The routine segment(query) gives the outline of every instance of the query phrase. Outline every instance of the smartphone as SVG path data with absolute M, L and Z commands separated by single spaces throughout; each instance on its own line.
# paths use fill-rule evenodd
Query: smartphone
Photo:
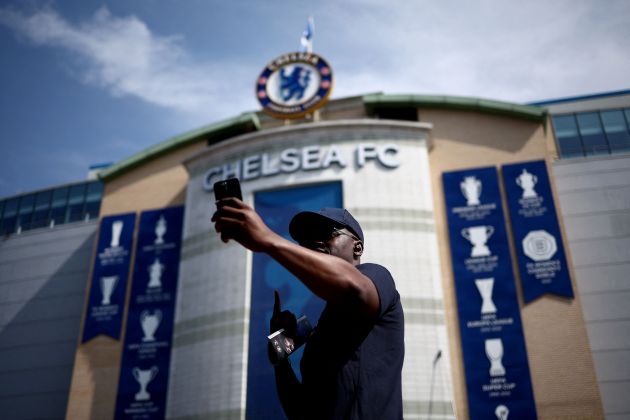
M 297 319 L 296 337 L 290 337 L 285 334 L 285 330 L 281 329 L 273 333 L 267 337 L 270 349 L 269 356 L 273 364 L 276 365 L 300 348 L 308 339 L 313 331 L 313 329 L 305 314 Z
M 241 190 L 240 183 L 238 178 L 230 178 L 225 180 L 216 182 L 213 188 L 214 189 L 215 201 L 230 197 L 234 197 L 238 198 L 242 201 L 242 195 Z

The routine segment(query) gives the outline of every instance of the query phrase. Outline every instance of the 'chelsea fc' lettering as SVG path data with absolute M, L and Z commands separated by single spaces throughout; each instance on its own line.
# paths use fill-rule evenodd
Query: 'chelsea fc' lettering
M 248 156 L 243 159 L 227 163 L 223 165 L 210 168 L 205 174 L 203 181 L 204 190 L 212 191 L 214 182 L 232 177 L 237 177 L 244 181 L 250 181 L 262 177 L 272 176 L 281 173 L 291 173 L 301 170 L 308 171 L 328 168 L 334 165 L 344 169 L 348 164 L 348 158 L 337 145 L 332 145 L 326 149 L 316 145 L 300 148 L 288 148 L 276 155 L 265 153 Z M 397 145 L 393 144 L 378 145 L 369 143 L 358 144 L 355 153 L 355 161 L 357 169 L 361 169 L 370 161 L 376 161 L 386 169 L 396 169 L 400 164 L 397 158 L 399 149 Z

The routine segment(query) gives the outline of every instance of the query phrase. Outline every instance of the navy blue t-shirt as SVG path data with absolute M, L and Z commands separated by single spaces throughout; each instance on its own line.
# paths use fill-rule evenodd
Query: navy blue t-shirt
M 321 315 L 314 333 L 306 344 L 301 364 L 302 381 L 305 394 L 304 418 L 322 420 L 334 419 L 389 420 L 402 420 L 402 404 L 401 373 L 404 356 L 404 317 L 399 295 L 392 277 L 388 270 L 378 264 L 361 264 L 356 267 L 375 284 L 380 300 L 380 315 L 374 320 L 366 320 L 352 304 L 336 305 L 328 304 Z

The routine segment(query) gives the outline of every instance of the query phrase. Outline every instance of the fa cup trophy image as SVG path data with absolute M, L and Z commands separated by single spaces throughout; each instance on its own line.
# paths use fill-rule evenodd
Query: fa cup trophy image
M 516 182 L 523 190 L 522 198 L 533 198 L 537 197 L 537 193 L 535 192 L 534 188 L 537 182 L 537 177 L 529 172 L 525 169 L 523 169 L 523 172 L 516 178 Z
M 111 305 L 111 296 L 116 285 L 118 280 L 118 276 L 108 276 L 100 278 L 100 284 L 102 295 L 101 305 Z
M 132 371 L 134 377 L 140 385 L 140 391 L 135 394 L 135 401 L 145 401 L 150 399 L 150 395 L 146 389 L 150 381 L 154 379 L 157 374 L 159 370 L 157 366 L 154 366 L 150 369 L 144 370 L 134 367 Z
M 482 298 L 482 302 L 481 313 L 484 314 L 496 313 L 497 309 L 492 300 L 492 293 L 494 282 L 494 278 L 489 278 L 485 279 L 479 279 L 475 280 L 475 284 Z
M 140 319 L 141 325 L 144 335 L 142 339 L 143 342 L 151 342 L 155 341 L 155 333 L 161 321 L 162 317 L 162 313 L 159 309 L 154 311 L 152 316 L 148 310 L 144 310 L 140 315 Z
M 462 229 L 461 232 L 462 236 L 468 240 L 473 246 L 471 253 L 471 257 L 482 257 L 492 255 L 489 249 L 486 245 L 486 243 L 489 238 L 494 232 L 494 227 L 482 225 Z
M 112 223 L 111 232 L 111 236 L 110 247 L 113 248 L 119 247 L 120 237 L 124 226 L 124 222 L 120 220 L 117 220 Z
M 467 206 L 479 205 L 480 203 L 479 198 L 481 193 L 482 187 L 482 183 L 474 176 L 466 176 L 460 184 L 460 188 L 462 193 L 467 200 Z
M 165 265 L 160 263 L 159 259 L 157 257 L 153 264 L 149 267 L 149 271 L 150 279 L 148 284 L 148 288 L 161 287 L 161 277 L 165 269 Z
M 156 238 L 154 242 L 155 245 L 163 244 L 164 242 L 163 236 L 164 236 L 167 230 L 167 223 L 163 215 L 159 215 L 161 216 L 156 224 L 155 230 Z
M 489 372 L 491 377 L 498 376 L 503 376 L 506 374 L 506 370 L 502 364 L 503 350 L 502 340 L 499 338 L 494 339 L 489 339 L 485 340 L 485 348 L 486 354 L 491 364 Z

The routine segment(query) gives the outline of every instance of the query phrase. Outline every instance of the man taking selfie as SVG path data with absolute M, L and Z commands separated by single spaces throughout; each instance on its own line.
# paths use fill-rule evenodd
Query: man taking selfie
M 219 200 L 212 220 L 223 241 L 234 240 L 251 251 L 266 253 L 287 269 L 316 295 L 326 301 L 326 305 L 313 332 L 306 342 L 301 364 L 302 383 L 298 380 L 287 358 L 275 365 L 276 383 L 280 400 L 288 419 L 373 419 L 377 420 L 402 419 L 401 373 L 404 356 L 404 317 L 399 295 L 392 277 L 388 270 L 377 264 L 361 263 L 364 246 L 363 232 L 358 222 L 344 209 L 328 208 L 315 212 L 302 212 L 293 217 L 289 227 L 290 234 L 299 244 L 291 242 L 273 232 L 252 208 L 239 199 L 231 197 Z M 288 332 L 295 331 L 295 316 L 288 311 L 282 311 L 279 297 L 276 291 L 273 315 L 271 321 L 271 332 L 283 328 Z

